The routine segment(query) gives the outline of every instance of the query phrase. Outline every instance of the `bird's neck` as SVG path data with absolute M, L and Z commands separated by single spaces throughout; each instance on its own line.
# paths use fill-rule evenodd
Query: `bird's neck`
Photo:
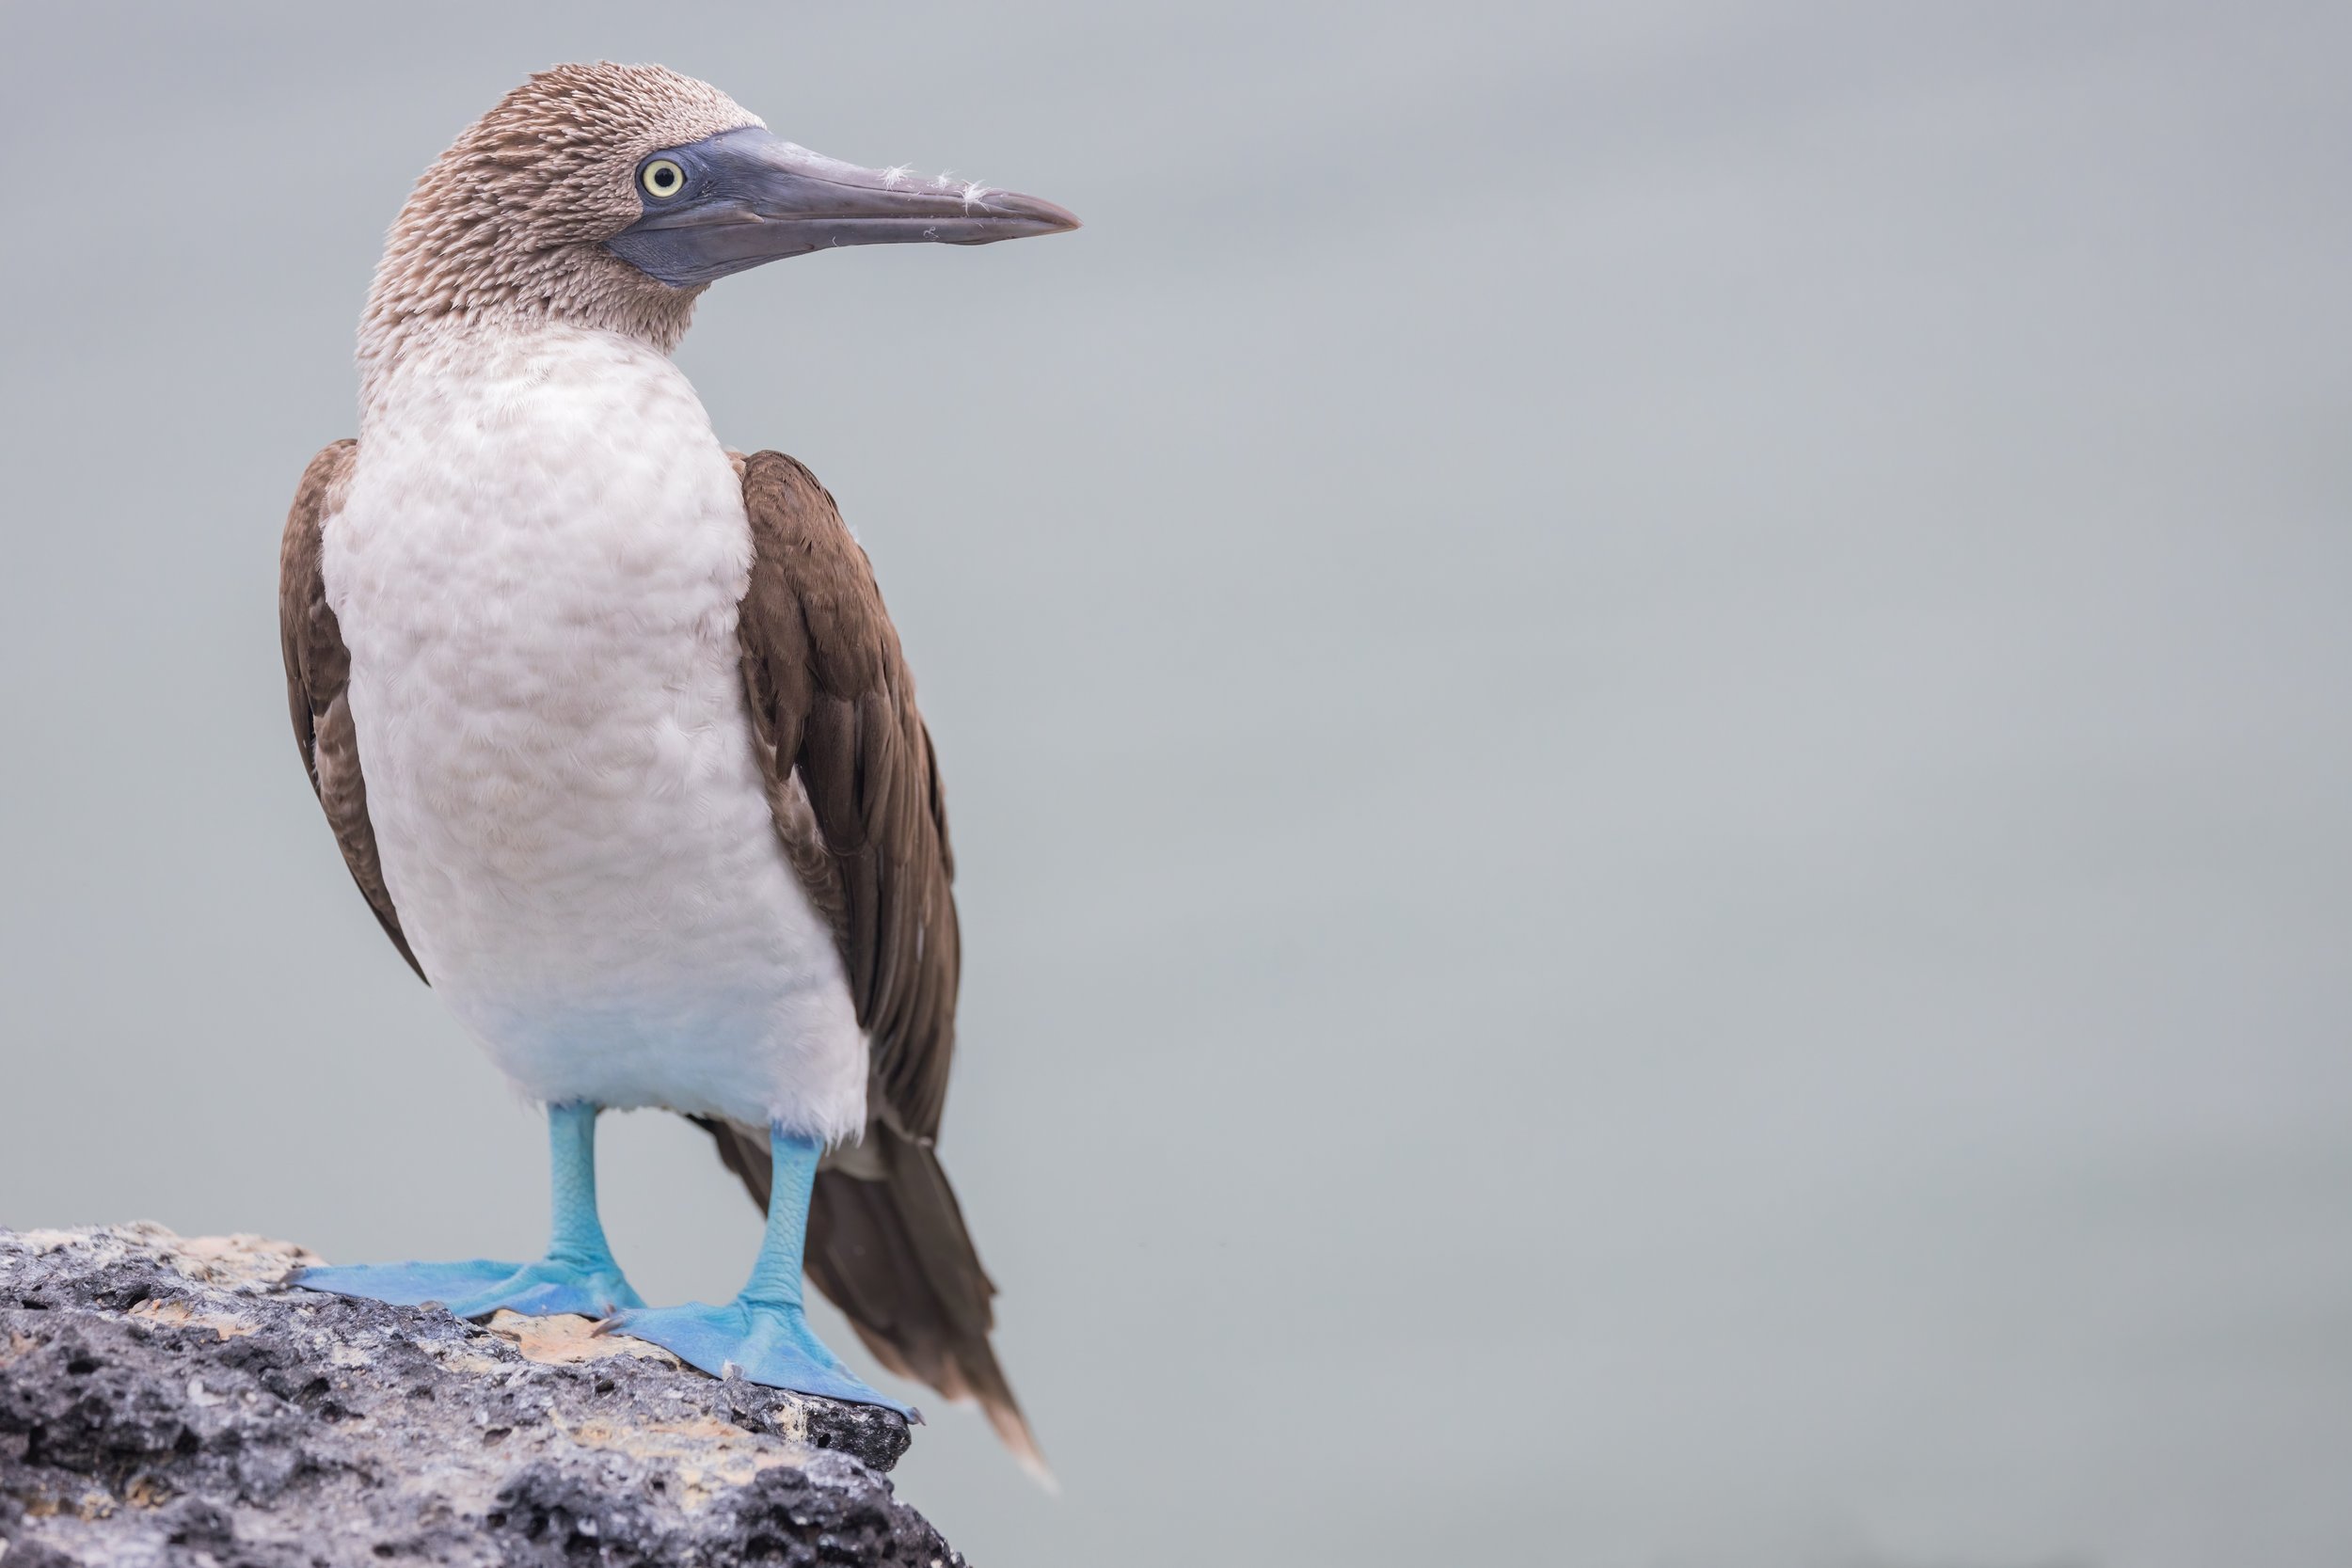
M 567 329 L 612 333 L 638 341 L 666 356 L 684 336 L 704 286 L 673 290 L 596 246 L 570 246 L 507 259 L 458 272 L 396 239 L 379 265 L 359 326 L 358 348 L 363 410 L 371 404 L 376 388 L 404 363 L 420 354 L 439 354 L 467 341 L 496 343 L 541 332 Z
M 363 447 L 379 436 L 428 437 L 479 416 L 478 394 L 485 388 L 507 417 L 528 420 L 568 410 L 580 381 L 679 388 L 692 397 L 668 355 L 668 345 L 644 335 L 547 315 L 465 312 L 408 325 L 389 352 L 371 357 L 362 347 L 359 424 Z M 478 403 L 468 403 L 454 394 L 462 388 Z

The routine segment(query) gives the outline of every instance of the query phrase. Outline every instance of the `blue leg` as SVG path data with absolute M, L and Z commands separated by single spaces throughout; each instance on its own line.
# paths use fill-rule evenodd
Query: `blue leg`
M 812 1332 L 803 1311 L 803 1257 L 808 1209 L 820 1147 L 816 1141 L 773 1129 L 771 1190 L 766 1230 L 751 1279 L 732 1304 L 717 1307 L 694 1302 L 682 1307 L 624 1311 L 610 1325 L 625 1334 L 660 1345 L 697 1368 L 724 1377 L 732 1366 L 750 1383 L 849 1402 L 882 1406 L 919 1420 L 913 1408 L 882 1395 L 856 1378 Z
M 553 1207 L 552 1236 L 546 1258 L 524 1265 L 483 1259 L 446 1263 L 327 1266 L 304 1270 L 294 1282 L 305 1288 L 405 1305 L 439 1302 L 459 1317 L 484 1317 L 501 1307 L 532 1315 L 574 1313 L 601 1318 L 615 1308 L 643 1306 L 612 1255 L 597 1212 L 594 1160 L 596 1106 L 576 1102 L 549 1107 Z

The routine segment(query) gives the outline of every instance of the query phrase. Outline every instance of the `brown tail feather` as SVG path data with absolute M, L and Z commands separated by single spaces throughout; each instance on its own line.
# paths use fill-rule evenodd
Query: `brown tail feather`
M 877 1123 L 868 1128 L 858 1164 L 881 1169 L 879 1180 L 821 1168 L 816 1179 L 809 1218 L 805 1264 L 808 1276 L 843 1311 L 871 1353 L 895 1373 L 921 1380 L 950 1400 L 977 1399 L 997 1433 L 1023 1466 L 1050 1487 L 1054 1480 L 989 1342 L 994 1288 L 981 1266 L 948 1180 L 932 1149 Z M 768 1200 L 771 1164 L 766 1134 L 716 1117 L 692 1118 L 713 1136 L 721 1157 L 764 1210 Z

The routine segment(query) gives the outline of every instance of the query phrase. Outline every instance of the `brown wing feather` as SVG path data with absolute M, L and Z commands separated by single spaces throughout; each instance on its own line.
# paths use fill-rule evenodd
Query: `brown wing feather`
M 746 686 L 779 830 L 815 903 L 833 923 L 861 1024 L 869 1037 L 881 1109 L 899 1131 L 927 1142 L 938 1130 L 952 1054 L 961 949 L 952 894 L 952 857 L 930 740 L 915 705 L 913 682 L 866 557 L 844 526 L 832 499 L 804 467 L 782 453 L 764 451 L 743 460 L 743 490 L 755 552 L 739 622 Z
M 790 457 L 768 451 L 739 463 L 755 554 L 739 624 L 746 689 L 778 833 L 810 900 L 831 923 L 873 1056 L 868 1126 L 863 1145 L 817 1175 L 807 1230 L 807 1272 L 884 1364 L 955 1399 L 975 1399 L 1022 1463 L 1050 1481 L 1041 1452 L 990 1343 L 993 1292 L 934 1148 L 952 1053 L 960 950 L 944 798 L 930 737 L 915 706 L 912 679 L 867 561 L 815 476 Z M 723 1160 L 764 1207 L 771 1175 L 765 1132 L 702 1117 Z
M 383 877 L 375 840 L 367 813 L 366 792 L 347 696 L 349 656 L 336 616 L 326 601 L 321 567 L 323 520 L 340 505 L 356 454 L 356 441 L 344 438 L 316 454 L 302 477 L 282 536 L 280 564 L 280 623 L 290 716 L 306 771 L 357 885 L 404 960 L 424 979 L 403 931 Z

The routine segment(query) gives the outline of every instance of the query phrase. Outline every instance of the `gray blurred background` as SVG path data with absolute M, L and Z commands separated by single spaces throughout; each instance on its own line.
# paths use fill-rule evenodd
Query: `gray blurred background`
M 789 138 L 870 165 L 904 160 L 1053 197 L 1089 220 L 1079 236 L 971 252 L 905 247 L 792 262 L 719 286 L 680 355 L 728 440 L 809 461 L 865 538 L 912 653 L 952 786 L 969 974 L 945 1153 L 1001 1286 L 1001 1347 L 1067 1491 L 1036 1493 L 967 1409 L 939 1413 L 899 1484 L 983 1565 L 1565 1562 L 1664 1568 L 2321 1567 L 2352 1560 L 2352 11 L 2324 4 L 1035 4 L 1010 6 L 7 6 L 0 82 L 10 176 L 0 265 L 7 564 L 0 577 L 0 1225 L 128 1220 L 294 1237 L 339 1259 L 531 1254 L 546 1225 L 542 1130 L 395 958 L 349 884 L 288 736 L 274 623 L 276 539 L 305 460 L 354 426 L 350 337 L 381 233 L 418 171 L 528 70 L 567 58 L 656 59 L 720 84 Z M 652 1113 L 609 1119 L 604 1182 L 616 1246 L 648 1296 L 723 1298 L 747 1270 L 758 1218 L 691 1128 Z

